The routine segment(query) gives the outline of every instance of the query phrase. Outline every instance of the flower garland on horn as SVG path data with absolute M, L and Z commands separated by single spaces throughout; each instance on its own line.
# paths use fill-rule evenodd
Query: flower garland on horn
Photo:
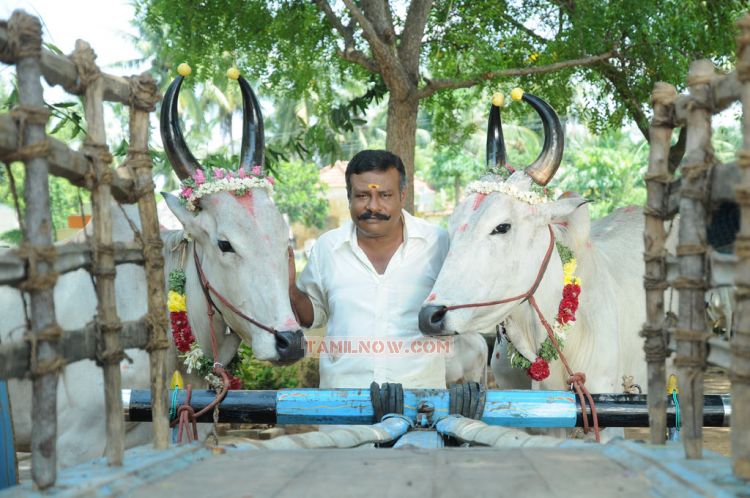
M 199 211 L 199 202 L 202 197 L 216 192 L 227 191 L 238 197 L 242 197 L 253 188 L 265 188 L 269 194 L 272 194 L 275 181 L 273 177 L 263 175 L 261 166 L 254 166 L 248 174 L 242 167 L 237 173 L 223 168 L 212 168 L 204 170 L 199 169 L 193 175 L 182 182 L 183 187 L 179 195 L 179 199 L 185 206 L 188 211 L 195 212 Z
M 212 385 L 219 381 L 212 373 L 213 363 L 203 352 L 197 342 L 187 317 L 185 287 L 186 277 L 183 269 L 174 269 L 169 275 L 168 306 L 173 340 L 181 358 L 188 374 L 194 370 Z M 229 389 L 242 389 L 241 379 L 228 373 L 230 381 Z
M 552 327 L 555 338 L 561 351 L 563 350 L 567 332 L 576 319 L 575 315 L 578 309 L 581 290 L 581 279 L 575 275 L 577 263 L 570 248 L 556 241 L 557 249 L 563 263 L 564 285 L 556 319 Z M 508 354 L 512 367 L 524 369 L 531 378 L 536 381 L 544 380 L 550 375 L 549 362 L 558 359 L 559 354 L 551 339 L 547 337 L 538 350 L 536 360 L 532 362 L 519 353 L 512 343 L 509 343 Z

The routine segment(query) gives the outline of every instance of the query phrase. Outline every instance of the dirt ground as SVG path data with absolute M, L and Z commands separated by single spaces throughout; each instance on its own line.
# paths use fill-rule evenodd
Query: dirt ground
M 704 448 L 721 454 L 726 456 L 730 456 L 731 449 L 730 428 L 703 427 L 703 440 Z M 718 367 L 711 366 L 707 369 L 704 381 L 704 394 L 724 394 L 730 392 L 730 383 L 725 371 Z M 636 440 L 649 440 L 649 428 L 625 428 L 626 438 Z

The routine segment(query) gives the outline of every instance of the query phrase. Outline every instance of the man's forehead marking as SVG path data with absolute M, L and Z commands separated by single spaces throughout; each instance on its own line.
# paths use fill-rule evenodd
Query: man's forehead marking
M 380 187 L 380 185 L 375 183 L 369 183 L 368 186 L 368 188 L 373 189 L 379 189 Z

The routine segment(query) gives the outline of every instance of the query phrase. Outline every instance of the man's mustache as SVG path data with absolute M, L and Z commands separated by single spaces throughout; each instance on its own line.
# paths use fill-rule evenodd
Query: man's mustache
M 370 211 L 366 211 L 360 215 L 359 214 L 358 220 L 366 220 L 375 219 L 385 221 L 391 220 L 391 216 L 385 214 L 379 213 L 374 213 Z

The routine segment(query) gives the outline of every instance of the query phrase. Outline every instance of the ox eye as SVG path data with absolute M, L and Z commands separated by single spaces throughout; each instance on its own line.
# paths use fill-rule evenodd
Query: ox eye
M 503 234 L 507 233 L 510 229 L 511 225 L 507 223 L 502 223 L 498 225 L 492 230 L 491 235 L 499 234 Z
M 230 252 L 234 253 L 235 251 L 232 246 L 230 242 L 225 240 L 218 240 L 218 246 L 221 251 L 225 253 Z

